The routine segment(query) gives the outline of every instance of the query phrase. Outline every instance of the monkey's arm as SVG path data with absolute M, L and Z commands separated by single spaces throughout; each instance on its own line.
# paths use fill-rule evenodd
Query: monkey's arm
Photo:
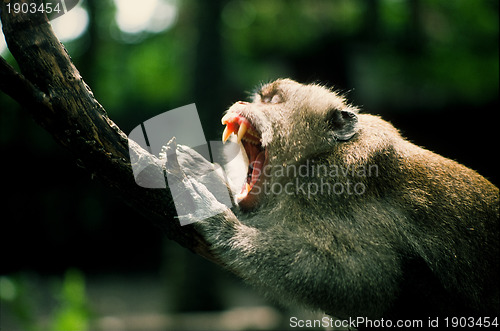
M 210 245 L 209 249 L 226 268 L 261 290 L 272 298 L 285 303 L 297 303 L 308 307 L 346 316 L 377 316 L 383 313 L 390 301 L 386 298 L 396 297 L 394 292 L 400 277 L 400 265 L 399 258 L 392 247 L 382 244 L 374 238 L 342 230 L 342 226 L 331 232 L 331 239 L 317 241 L 318 236 L 312 233 L 313 226 L 305 228 L 292 228 L 293 220 L 279 220 L 279 225 L 273 226 L 271 217 L 266 220 L 265 213 L 260 213 L 262 222 L 271 224 L 266 229 L 256 228 L 242 223 L 232 211 L 218 201 L 205 185 L 192 176 L 190 168 L 199 160 L 196 151 L 178 146 L 171 142 L 168 146 L 167 167 L 168 171 L 182 174 L 184 188 L 197 207 L 203 209 L 192 216 L 197 218 L 193 225 L 196 229 Z M 368 297 L 371 299 L 362 308 L 358 305 Z M 339 219 L 331 222 L 341 224 L 350 221 Z M 324 219 L 318 218 L 312 222 L 324 222 Z M 207 214 L 216 215 L 209 217 L 198 217 Z M 290 224 L 289 228 L 282 224 Z
M 320 309 L 337 317 L 360 316 L 377 316 L 383 313 L 391 303 L 390 298 L 395 298 L 401 275 L 400 259 L 391 248 L 358 241 L 359 248 L 342 241 L 350 239 L 340 236 L 332 239 L 333 246 L 327 246 L 312 240 L 304 240 L 304 233 L 281 228 L 261 230 L 241 223 L 230 210 L 211 218 L 195 223 L 196 228 L 210 244 L 211 252 L 224 263 L 227 268 L 261 290 L 271 298 L 286 304 L 294 303 L 315 309 Z M 367 302 L 361 308 L 359 302 Z M 377 254 L 369 253 L 376 250 Z

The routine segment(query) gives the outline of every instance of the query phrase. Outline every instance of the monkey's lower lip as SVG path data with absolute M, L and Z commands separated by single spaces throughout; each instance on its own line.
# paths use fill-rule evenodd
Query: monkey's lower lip
M 242 144 L 245 150 L 249 162 L 247 174 L 247 178 L 242 188 L 242 192 L 235 197 L 239 205 L 245 208 L 255 205 L 257 196 L 260 190 L 251 191 L 255 187 L 260 186 L 260 180 L 263 168 L 267 162 L 267 154 L 261 143 L 261 137 L 259 132 L 249 120 L 240 114 L 228 113 L 222 119 L 222 124 L 227 125 L 222 136 L 222 141 L 225 142 L 231 134 L 237 135 L 237 142 Z

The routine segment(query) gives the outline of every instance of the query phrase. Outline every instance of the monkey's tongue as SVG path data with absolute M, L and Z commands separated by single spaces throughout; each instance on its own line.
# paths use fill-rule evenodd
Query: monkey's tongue
M 249 160 L 249 164 L 248 168 L 247 179 L 242 188 L 241 193 L 236 196 L 237 200 L 241 201 L 242 199 L 246 198 L 248 194 L 254 186 L 258 181 L 263 170 L 263 166 L 265 161 L 265 151 L 252 144 L 248 142 L 244 142 L 244 146 Z
M 255 157 L 255 159 L 249 167 L 249 171 L 251 174 L 249 172 L 250 185 L 250 190 L 254 186 L 258 179 L 261 174 L 263 165 L 265 160 L 265 153 L 266 152 L 262 151 Z

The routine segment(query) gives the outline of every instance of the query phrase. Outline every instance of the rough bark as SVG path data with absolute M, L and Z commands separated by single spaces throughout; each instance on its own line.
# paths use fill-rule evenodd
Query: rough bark
M 22 75 L 0 57 L 0 89 L 10 96 L 28 110 L 39 124 L 52 134 L 55 140 L 71 151 L 81 164 L 96 178 L 116 193 L 122 196 L 123 200 L 165 230 L 167 236 L 194 252 L 211 260 L 217 262 L 210 252 L 207 244 L 191 225 L 181 227 L 178 221 L 173 219 L 175 211 L 169 189 L 145 189 L 136 184 L 133 176 L 129 154 L 129 141 L 126 135 L 107 115 L 104 109 L 95 98 L 90 88 L 83 80 L 65 48 L 56 37 L 44 13 L 7 13 L 6 1 L 0 1 L 2 27 L 6 41 L 11 52 L 18 64 Z M 147 155 L 145 150 L 131 141 L 133 147 L 139 155 Z M 33 0 L 26 1 L 11 0 L 11 4 L 18 2 L 40 2 Z

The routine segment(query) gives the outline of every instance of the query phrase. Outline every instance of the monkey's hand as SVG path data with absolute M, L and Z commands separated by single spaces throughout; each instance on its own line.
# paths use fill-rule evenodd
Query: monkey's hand
M 218 166 L 211 163 L 204 158 L 194 150 L 188 147 L 176 144 L 175 137 L 164 146 L 160 155 L 161 160 L 166 158 L 165 167 L 166 175 L 179 219 L 182 225 L 197 222 L 225 212 L 231 205 L 231 199 L 228 192 L 227 184 Z

